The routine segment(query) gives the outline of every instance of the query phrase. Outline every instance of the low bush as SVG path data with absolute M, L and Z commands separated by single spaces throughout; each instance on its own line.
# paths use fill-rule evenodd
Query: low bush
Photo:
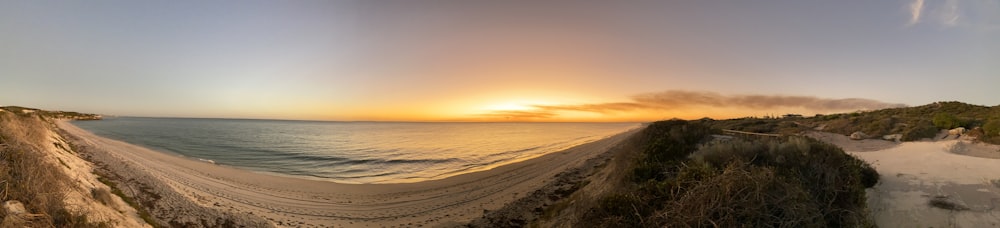
M 940 129 L 928 121 L 921 121 L 913 125 L 908 129 L 902 133 L 902 140 L 907 141 L 914 141 L 921 140 L 927 138 L 933 138 L 938 133 Z
M 864 221 L 863 217 L 854 213 L 865 211 L 865 188 L 872 187 L 878 182 L 878 173 L 870 165 L 844 152 L 836 146 L 813 139 L 802 137 L 789 137 L 780 139 L 738 140 L 709 144 L 692 155 L 694 160 L 705 162 L 719 168 L 736 163 L 746 162 L 752 167 L 761 167 L 768 171 L 772 171 L 779 177 L 791 184 L 799 184 L 812 198 L 808 201 L 820 204 L 829 203 L 830 207 L 825 206 L 817 208 L 823 215 L 827 225 L 852 227 L 865 224 L 857 222 Z M 723 170 L 731 170 L 731 167 Z
M 875 137 L 879 137 L 884 135 L 903 134 L 902 141 L 915 141 L 933 137 L 942 129 L 952 129 L 958 127 L 973 129 L 977 127 L 985 127 L 990 124 L 990 120 L 1000 119 L 1000 106 L 989 107 L 956 102 L 938 102 L 920 106 L 900 108 L 893 108 L 869 111 L 839 114 L 821 115 L 805 118 L 755 118 L 751 117 L 725 120 L 701 121 L 714 128 L 762 133 L 774 133 L 786 135 L 794 135 L 806 131 L 816 130 L 848 135 L 860 131 Z M 1000 123 L 995 123 L 996 137 L 980 137 L 984 142 L 1000 144 Z
M 691 185 L 680 197 L 670 202 L 654 215 L 652 225 L 667 227 L 820 227 L 824 225 L 821 205 L 810 199 L 809 193 L 799 184 L 782 177 L 770 168 L 753 166 L 737 161 L 729 164 L 717 172 L 713 172 L 709 177 Z
M 711 134 L 720 132 L 700 123 L 692 122 L 692 123 L 682 120 L 666 120 L 652 123 L 640 133 L 638 135 L 643 138 L 639 143 L 647 146 L 643 151 L 643 156 L 634 172 L 634 178 L 639 181 L 650 179 L 661 180 L 666 177 L 663 175 L 676 166 L 676 161 L 684 159 L 692 152 L 697 149 L 699 144 L 709 139 Z
M 951 129 L 964 126 L 964 122 L 961 120 L 953 114 L 949 113 L 936 113 L 933 118 L 933 122 L 935 126 L 941 129 Z
M 845 153 L 835 146 L 808 138 L 798 137 L 733 139 L 725 141 L 706 141 L 716 131 L 699 123 L 672 120 L 653 124 L 639 134 L 649 142 L 649 149 L 636 161 L 635 172 L 628 190 L 603 197 L 598 205 L 586 214 L 581 222 L 588 226 L 607 227 L 869 227 L 873 224 L 868 216 L 864 189 L 875 185 L 878 180 L 878 173 L 866 163 Z
M 984 135 L 987 137 L 996 137 L 1000 136 L 1000 118 L 996 119 L 993 119 L 988 121 L 983 125 L 982 130 L 984 131 Z

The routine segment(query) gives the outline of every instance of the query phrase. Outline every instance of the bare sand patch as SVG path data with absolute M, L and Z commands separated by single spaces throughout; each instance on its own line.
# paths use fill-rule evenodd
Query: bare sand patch
M 876 139 L 854 140 L 839 134 L 813 131 L 805 133 L 806 136 L 814 138 L 839 146 L 847 152 L 872 164 L 881 175 L 879 183 L 873 188 L 867 190 L 868 204 L 876 224 L 883 227 L 1000 227 L 1000 158 L 1000 146 L 975 143 L 940 134 L 937 141 L 928 141 L 899 143 Z
M 151 227 L 141 220 L 135 209 L 131 207 L 119 197 L 111 195 L 109 186 L 101 183 L 93 172 L 93 165 L 75 154 L 79 153 L 71 148 L 64 138 L 47 129 L 45 138 L 51 140 L 44 143 L 44 150 L 49 152 L 46 157 L 54 164 L 60 164 L 59 169 L 67 175 L 73 182 L 67 186 L 66 197 L 67 210 L 85 213 L 91 222 L 103 222 L 116 227 Z
M 993 159 L 961 155 L 954 151 L 974 151 L 982 148 L 959 140 L 948 140 L 932 142 L 906 142 L 894 147 L 876 151 L 850 153 L 872 164 L 881 175 L 879 184 L 868 190 L 868 203 L 877 224 L 881 227 L 995 227 L 1000 226 L 1000 187 L 994 181 L 1000 179 L 1000 159 Z
M 262 218 L 274 226 L 326 226 L 371 227 L 394 226 L 405 227 L 461 224 L 483 215 L 484 211 L 495 210 L 529 193 L 554 180 L 557 174 L 585 164 L 588 159 L 608 152 L 611 148 L 637 131 L 633 130 L 551 154 L 485 171 L 460 175 L 440 180 L 401 184 L 344 184 L 263 174 L 208 163 L 160 152 L 118 141 L 97 136 L 66 122 L 58 122 L 60 128 L 76 137 L 75 143 L 87 148 L 101 163 L 114 167 L 116 173 L 128 175 L 150 185 L 168 186 L 166 191 L 184 196 L 180 199 L 161 196 L 162 200 L 195 202 L 196 208 L 185 203 L 167 204 L 178 207 L 154 214 L 182 214 L 187 217 L 173 217 L 180 220 L 214 219 L 204 213 L 196 213 L 200 207 L 225 212 L 221 215 L 250 215 Z
M 1000 159 L 1000 145 L 995 145 L 978 142 L 974 142 L 962 140 L 960 140 L 950 145 L 945 149 L 949 152 L 961 155 L 985 158 L 996 159 Z
M 887 149 L 897 146 L 901 143 L 878 139 L 873 139 L 851 140 L 848 136 L 834 133 L 815 131 L 809 131 L 802 134 L 805 136 L 813 138 L 839 146 L 846 152 L 858 152 L 875 151 Z

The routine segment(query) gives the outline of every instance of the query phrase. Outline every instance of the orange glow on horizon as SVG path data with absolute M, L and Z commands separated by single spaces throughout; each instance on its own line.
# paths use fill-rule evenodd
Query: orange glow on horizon
M 691 120 L 703 118 L 724 119 L 754 116 L 776 116 L 791 113 L 795 113 L 810 116 L 818 112 L 797 108 L 786 108 L 779 110 L 761 111 L 727 107 L 691 107 L 663 110 L 639 110 L 599 112 L 575 110 L 553 110 L 540 107 L 567 105 L 572 103 L 543 102 L 541 98 L 534 102 L 530 102 L 525 99 L 496 99 L 496 102 L 469 103 L 461 102 L 418 103 L 388 107 L 342 107 L 305 104 L 274 109 L 262 109 L 255 111 L 256 115 L 239 116 L 235 118 L 263 118 L 342 121 L 403 121 L 426 122 L 650 122 L 675 118 Z

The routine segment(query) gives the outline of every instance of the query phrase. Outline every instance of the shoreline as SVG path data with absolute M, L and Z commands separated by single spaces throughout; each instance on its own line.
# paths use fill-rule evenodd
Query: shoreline
M 75 126 L 66 121 L 57 121 L 58 128 L 72 136 L 74 143 L 86 149 L 90 161 L 101 164 L 121 164 L 116 166 L 102 165 L 109 173 L 127 176 L 123 178 L 128 186 L 137 185 L 141 190 L 137 195 L 141 198 L 145 188 L 160 199 L 140 200 L 156 206 L 152 213 L 162 219 L 181 222 L 197 222 L 205 219 L 206 213 L 191 205 L 218 212 L 208 213 L 210 217 L 223 217 L 240 214 L 253 215 L 246 221 L 259 217 L 273 225 L 284 226 L 413 226 L 451 224 L 463 224 L 482 216 L 485 211 L 494 210 L 527 194 L 553 180 L 557 174 L 584 164 L 588 159 L 604 153 L 641 128 L 637 128 L 598 140 L 574 146 L 567 149 L 486 170 L 462 174 L 441 179 L 411 183 L 349 184 L 272 175 L 194 160 L 98 136 Z M 160 202 L 166 200 L 191 202 Z
M 436 147 L 446 151 L 437 151 L 432 148 L 409 147 L 415 151 L 423 151 L 432 156 L 402 153 L 393 155 L 394 151 L 405 151 L 406 146 L 385 148 L 371 152 L 367 151 L 378 145 L 366 144 L 359 147 L 372 154 L 360 154 L 352 158 L 339 153 L 330 153 L 326 151 L 301 153 L 305 151 L 317 149 L 331 150 L 328 146 L 359 145 L 355 143 L 322 145 L 316 148 L 294 147 L 302 144 L 290 145 L 276 145 L 282 147 L 292 146 L 292 152 L 285 149 L 273 150 L 275 145 L 229 146 L 230 141 L 200 141 L 191 139 L 167 141 L 155 139 L 159 137 L 177 137 L 169 134 L 162 135 L 137 133 L 137 136 L 129 136 L 128 131 L 117 131 L 89 125 L 87 121 L 72 121 L 69 123 L 85 131 L 95 130 L 94 135 L 135 145 L 159 152 L 189 159 L 268 175 L 346 184 L 376 184 L 413 183 L 444 179 L 459 175 L 489 170 L 501 166 L 520 162 L 596 141 L 621 133 L 641 128 L 642 124 L 632 123 L 619 123 L 609 131 L 597 129 L 579 137 L 518 143 L 504 142 L 498 144 L 492 139 L 482 140 L 474 144 L 465 143 L 461 144 L 452 143 Z M 228 152 L 241 153 L 241 151 L 253 151 L 249 157 L 238 155 L 227 155 Z M 255 156 L 263 152 L 273 152 L 284 156 Z M 505 145 L 505 148 L 490 148 L 491 145 L 481 146 L 477 143 Z M 439 153 L 457 153 L 460 155 L 444 157 L 432 155 Z M 424 137 L 418 142 L 432 142 L 438 139 L 431 137 Z M 390 157 L 378 157 L 385 151 L 392 152 Z M 346 169 L 334 168 L 326 171 L 322 167 L 350 167 Z M 211 138 L 220 136 L 204 134 L 199 138 Z M 385 140 L 390 143 L 399 143 L 399 140 Z M 148 118 L 152 119 L 185 119 L 183 118 Z M 358 153 L 356 148 L 346 153 Z M 419 124 L 424 122 L 401 122 Z M 296 168 L 298 167 L 320 167 L 318 168 Z M 221 131 L 214 134 L 226 134 Z M 362 172 L 356 170 L 368 170 Z

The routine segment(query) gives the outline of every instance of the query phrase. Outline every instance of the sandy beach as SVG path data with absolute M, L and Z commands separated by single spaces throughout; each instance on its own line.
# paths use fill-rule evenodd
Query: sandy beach
M 847 152 L 864 160 L 873 165 L 880 174 L 880 181 L 875 187 L 867 190 L 869 208 L 877 224 L 881 227 L 1000 227 L 1000 178 L 1000 146 L 977 143 L 958 139 L 897 143 L 879 140 L 850 140 L 845 136 L 828 133 L 812 132 L 810 136 L 838 145 Z
M 207 213 L 226 218 L 238 219 L 237 224 L 268 224 L 278 226 L 311 227 L 396 227 L 445 226 L 463 224 L 524 196 L 554 179 L 556 175 L 569 169 L 585 165 L 589 159 L 602 154 L 638 130 L 633 130 L 551 154 L 485 171 L 460 175 L 440 180 L 403 184 L 344 184 L 263 174 L 208 163 L 152 150 L 120 141 L 97 136 L 65 121 L 60 121 L 56 124 L 70 136 L 70 140 L 84 151 L 86 157 L 116 178 L 126 182 L 128 188 L 157 205 L 152 212 L 156 217 L 167 218 L 177 224 L 225 224 L 232 221 L 204 221 Z

